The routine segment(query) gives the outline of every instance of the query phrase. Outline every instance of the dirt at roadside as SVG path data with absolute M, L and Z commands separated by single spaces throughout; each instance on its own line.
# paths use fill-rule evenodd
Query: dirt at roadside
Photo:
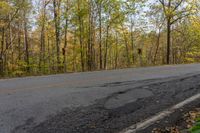
M 152 132 L 153 133 L 189 133 L 188 129 L 189 130 L 194 125 L 196 121 L 195 120 L 200 117 L 200 106 L 188 112 L 183 114 L 181 118 L 177 119 L 177 123 L 176 124 L 178 125 L 174 125 L 170 127 L 170 126 L 162 128 L 154 128 Z M 174 122 L 173 124 L 175 124 Z

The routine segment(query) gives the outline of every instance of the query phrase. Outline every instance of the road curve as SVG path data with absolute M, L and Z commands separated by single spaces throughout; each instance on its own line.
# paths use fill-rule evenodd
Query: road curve
M 117 86 L 118 83 L 126 83 L 131 82 L 131 88 L 147 84 L 155 80 L 157 82 L 163 79 L 176 79 L 176 77 L 181 77 L 191 75 L 200 74 L 200 64 L 192 64 L 188 65 L 164 66 L 156 67 L 138 68 L 134 68 L 115 70 L 92 72 L 65 74 L 57 75 L 19 78 L 0 80 L 0 133 L 19 133 L 28 132 L 23 128 L 25 124 L 27 128 L 31 128 L 38 125 L 43 122 L 50 118 L 49 117 L 55 116 L 61 112 L 65 109 L 73 109 L 85 107 L 95 104 L 97 100 L 105 98 L 117 92 L 121 92 L 125 90 L 130 89 L 130 84 L 124 84 L 122 88 L 122 86 Z M 121 95 L 117 98 L 122 100 L 120 101 L 116 100 L 116 98 L 112 99 L 112 98 L 107 102 L 105 106 L 107 109 L 114 108 L 118 108 L 129 102 L 134 102 L 138 99 L 149 97 L 154 95 L 153 93 L 144 88 L 142 89 L 138 88 L 131 92 L 130 95 Z M 115 82 L 115 87 L 110 86 L 108 85 Z

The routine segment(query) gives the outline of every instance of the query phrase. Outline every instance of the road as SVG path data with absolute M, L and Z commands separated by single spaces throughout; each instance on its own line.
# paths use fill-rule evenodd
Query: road
M 47 133 L 88 132 L 118 132 L 127 127 L 135 123 L 145 119 L 199 92 L 200 68 L 200 64 L 192 64 L 188 65 L 164 66 L 157 67 L 137 68 L 103 71 L 79 73 L 65 74 L 47 76 L 19 78 L 0 80 L 0 133 Z

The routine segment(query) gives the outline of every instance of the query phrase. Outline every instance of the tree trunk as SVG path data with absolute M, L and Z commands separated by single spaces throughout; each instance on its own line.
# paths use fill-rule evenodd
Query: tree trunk
M 170 53 L 171 39 L 171 20 L 172 19 L 168 18 L 167 23 L 167 64 L 170 64 Z
M 0 60 L 0 75 L 4 76 L 3 75 L 4 71 L 3 65 L 4 67 L 3 63 L 4 64 L 3 60 L 3 56 L 4 44 L 4 39 L 5 35 L 4 32 L 5 34 L 4 30 L 4 26 L 2 29 L 2 35 L 1 40 L 2 38 L 1 43 L 1 47 Z
M 44 74 L 45 70 L 45 63 L 46 65 L 45 60 L 45 27 L 46 13 L 46 4 L 47 3 L 43 2 L 42 16 L 42 20 L 41 33 L 41 37 L 40 42 L 41 40 L 40 45 L 41 43 L 40 54 L 40 59 L 39 68 L 41 72 L 41 68 Z
M 76 37 L 76 30 L 74 31 L 73 44 L 73 48 L 72 51 L 73 53 L 72 57 L 73 55 L 72 62 L 73 62 L 72 65 L 73 65 L 72 70 L 74 73 L 76 70 L 76 61 L 75 54 L 75 50 L 76 40 L 77 42 Z
M 56 43 L 57 57 L 57 72 L 60 72 L 60 15 L 59 17 L 60 13 L 59 14 L 60 10 L 60 0 L 54 0 L 53 2 L 54 10 L 54 14 L 55 28 Z
M 79 15 L 78 15 L 79 29 L 79 41 L 81 52 L 81 68 L 83 72 L 85 70 L 84 65 L 85 67 L 84 62 L 84 52 L 83 39 L 82 35 L 83 23 L 82 19 L 80 15 L 81 15 L 80 12 L 81 14 L 80 7 L 80 0 L 78 2 L 78 9 Z
M 30 67 L 29 54 L 29 50 L 28 37 L 27 24 L 26 14 L 24 10 L 24 36 L 25 50 L 26 55 L 25 60 L 26 60 L 27 68 L 26 68 L 28 73 L 30 73 Z
M 87 59 L 87 63 L 88 71 L 91 71 L 92 67 L 91 69 L 92 63 L 91 58 L 92 54 L 91 56 L 92 52 L 91 54 L 92 48 L 91 50 L 92 44 L 92 23 L 91 25 L 92 21 L 92 12 L 91 8 L 92 4 L 91 6 L 91 0 L 90 0 L 88 4 L 88 8 L 89 6 L 88 11 L 89 14 L 88 19 L 89 24 L 88 29 L 89 27 L 88 34 L 88 44 Z
M 20 62 L 21 58 L 21 38 L 20 27 L 20 23 L 18 23 L 18 59 Z
M 155 54 L 154 57 L 154 62 L 153 60 L 154 64 L 156 64 L 156 60 L 158 51 L 160 44 L 160 38 L 161 32 L 160 34 L 160 29 L 159 27 L 159 32 L 157 37 L 156 48 Z
M 47 47 L 48 51 L 48 63 L 49 73 L 51 73 L 52 67 L 51 69 L 51 64 L 50 51 L 50 44 L 49 35 L 47 35 L 47 45 L 48 49 Z
M 64 71 L 66 74 L 67 70 L 67 61 L 66 57 L 67 53 L 66 54 L 68 42 L 67 36 L 68 38 L 68 20 L 66 17 L 65 24 L 65 34 L 64 47 L 63 53 L 64 59 L 63 63 L 64 65 Z
M 10 20 L 9 27 L 9 39 L 11 50 L 11 71 L 13 71 L 14 61 L 13 48 L 13 39 L 12 41 L 13 37 L 12 29 L 11 22 L 11 15 L 9 15 L 9 22 Z
M 131 20 L 131 46 L 132 50 L 131 48 L 132 52 L 132 63 L 134 64 L 135 63 L 135 59 L 134 48 L 134 38 L 133 34 L 134 36 L 133 31 L 134 24 L 132 18 Z
M 128 40 L 126 37 L 125 33 L 123 33 L 124 35 L 124 41 L 126 48 L 126 53 L 127 63 L 127 67 L 131 66 L 130 65 L 129 52 L 128 44 L 127 40 Z
M 109 30 L 109 25 L 107 25 L 106 32 L 106 37 L 105 48 L 104 61 L 104 69 L 107 69 L 107 56 L 108 48 L 108 44 Z
M 118 34 L 116 32 L 116 37 L 115 50 L 115 69 L 117 69 L 118 65 Z
M 102 20 L 101 22 L 102 16 L 102 4 L 100 0 L 99 7 L 99 55 L 100 67 L 100 71 L 103 67 L 102 56 Z

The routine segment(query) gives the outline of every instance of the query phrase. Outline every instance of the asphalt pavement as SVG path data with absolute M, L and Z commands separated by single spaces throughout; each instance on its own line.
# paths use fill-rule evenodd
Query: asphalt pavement
M 143 120 L 191 96 L 200 92 L 199 86 L 200 82 L 200 64 L 193 64 L 189 65 L 163 66 L 158 67 L 134 68 L 115 70 L 91 72 L 64 74 L 45 76 L 19 78 L 0 80 L 0 133 L 57 133 L 86 132 L 90 133 L 118 132 L 135 123 Z

